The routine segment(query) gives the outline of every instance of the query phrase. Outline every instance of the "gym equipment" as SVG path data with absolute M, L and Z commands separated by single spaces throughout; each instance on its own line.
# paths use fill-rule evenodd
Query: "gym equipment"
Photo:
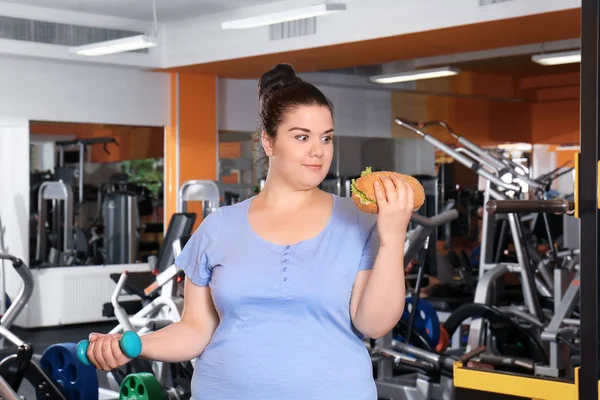
M 164 397 L 162 387 L 154 375 L 150 373 L 138 373 L 136 374 L 131 374 L 126 377 L 121 384 L 120 389 L 120 400 L 162 400 Z
M 185 238 L 190 238 L 196 218 L 196 214 L 190 213 L 177 213 L 172 216 L 154 267 L 153 271 L 135 272 L 127 271 L 125 278 L 120 274 L 111 274 L 111 278 L 120 286 L 113 291 L 111 302 L 104 305 L 103 315 L 110 317 L 117 316 L 119 322 L 123 323 L 127 314 L 136 314 L 136 319 L 147 315 L 138 313 L 143 308 L 148 305 L 157 297 L 154 293 L 146 292 L 146 288 L 153 283 L 158 281 L 165 271 L 171 267 L 176 257 L 175 252 L 180 243 L 180 239 Z M 141 299 L 128 300 L 121 305 L 118 300 L 120 292 L 124 289 L 129 294 L 138 295 Z M 117 307 L 122 311 L 124 316 L 120 318 L 115 310 Z M 154 306 L 150 306 L 144 310 L 148 312 L 152 310 L 157 311 Z M 171 294 L 175 295 L 176 290 L 176 286 L 169 289 Z M 128 329 L 134 330 L 132 326 L 126 325 Z M 124 312 L 126 308 L 129 312 Z
M 479 281 L 475 293 L 475 302 L 486 304 L 490 301 L 490 297 L 495 280 L 509 270 L 520 274 L 522 285 L 522 294 L 529 313 L 539 321 L 543 321 L 542 309 L 538 298 L 535 294 L 537 285 L 545 287 L 535 276 L 531 268 L 530 259 L 532 253 L 527 248 L 523 240 L 523 223 L 514 213 L 507 216 L 514 244 L 517 259 L 517 263 L 500 263 L 493 260 L 493 215 L 484 210 L 482 226 L 482 233 L 481 253 L 479 271 Z M 394 122 L 422 137 L 427 141 L 482 177 L 486 178 L 486 185 L 484 193 L 484 204 L 491 199 L 500 200 L 507 200 L 507 196 L 512 190 L 514 197 L 521 192 L 521 187 L 502 180 L 498 177 L 508 174 L 515 178 L 521 179 L 535 187 L 540 185 L 532 181 L 523 175 L 522 168 L 510 160 L 489 153 L 465 139 L 461 138 L 462 143 L 466 143 L 470 148 L 462 153 L 471 155 L 477 153 L 472 159 L 451 148 L 437 139 L 423 131 L 420 128 L 433 124 L 445 126 L 454 137 L 458 137 L 444 122 L 434 121 L 430 123 L 418 123 L 400 118 L 396 118 Z M 478 347 L 481 342 L 483 332 L 480 321 L 472 321 L 470 330 L 468 350 Z M 489 271 L 490 275 L 485 275 Z
M 329 173 L 322 182 L 319 186 L 319 188 L 326 192 L 334 194 L 342 197 L 342 178 L 333 174 Z
M 397 123 L 416 133 L 481 176 L 488 178 L 489 170 L 498 176 L 511 175 L 515 181 L 520 179 L 534 189 L 534 200 L 512 200 L 508 197 L 518 198 L 521 194 L 496 179 L 487 179 L 484 200 L 483 230 L 480 263 L 480 277 L 475 294 L 475 302 L 477 306 L 492 304 L 492 296 L 496 290 L 495 282 L 507 272 L 515 272 L 521 275 L 522 292 L 525 308 L 515 305 L 493 309 L 512 321 L 514 328 L 529 345 L 524 355 L 537 363 L 528 370 L 532 374 L 562 378 L 572 372 L 571 365 L 560 355 L 568 347 L 577 353 L 578 318 L 568 318 L 575 314 L 579 282 L 578 277 L 578 250 L 558 250 L 554 245 L 546 213 L 563 214 L 572 213 L 573 204 L 562 197 L 544 201 L 548 187 L 548 182 L 529 179 L 522 168 L 497 152 L 484 150 L 469 142 L 473 152 L 452 149 L 418 128 L 428 125 L 395 119 Z M 518 263 L 500 262 L 498 251 L 494 260 L 492 243 L 505 240 L 507 224 L 502 227 L 499 239 L 495 235 L 493 227 L 494 217 L 504 212 L 510 229 Z M 550 248 L 545 258 L 540 257 L 524 224 L 526 219 L 530 221 L 533 230 L 539 213 L 543 213 L 544 228 Z M 475 319 L 471 318 L 467 351 L 480 347 L 483 342 L 485 332 L 481 318 Z M 498 316 L 495 320 L 487 318 L 489 329 L 487 348 L 494 344 L 489 337 L 502 334 L 497 324 L 509 326 L 510 322 L 502 322 Z M 519 352 L 518 346 L 513 348 L 503 347 L 500 352 Z M 465 158 L 463 154 L 471 155 L 476 152 L 475 163 Z M 524 217 L 517 213 L 536 213 L 533 217 Z M 542 340 L 549 343 L 549 351 L 545 350 Z M 567 290 L 563 295 L 565 284 L 570 280 Z M 554 268 L 554 273 L 550 274 L 547 268 Z M 486 363 L 491 358 L 486 354 Z
M 189 237 L 192 233 L 195 222 L 197 218 L 196 214 L 192 213 L 175 213 L 171 218 L 164 238 L 163 243 L 158 255 L 156 267 L 157 272 L 162 272 L 172 265 L 176 257 L 173 246 L 181 237 Z
M 420 128 L 437 125 L 445 128 L 464 148 L 459 148 L 455 150 L 459 153 L 463 153 L 482 164 L 490 166 L 493 171 L 498 171 L 498 175 L 503 177 L 507 172 L 525 183 L 530 187 L 539 190 L 545 189 L 544 185 L 528 177 L 523 167 L 510 159 L 502 156 L 498 151 L 486 151 L 479 146 L 473 143 L 463 136 L 456 134 L 450 126 L 443 121 L 428 121 L 423 123 L 419 123 L 397 119 L 397 123 L 403 122 L 415 125 Z
M 40 365 L 49 377 L 57 384 L 68 399 L 82 399 L 97 400 L 99 395 L 99 390 L 98 375 L 96 369 L 90 365 L 84 366 L 79 363 L 76 356 L 77 352 L 75 343 L 61 343 L 49 346 L 44 352 L 40 360 Z
M 220 205 L 220 193 L 218 185 L 214 181 L 206 180 L 193 180 L 183 183 L 178 193 L 177 213 L 187 212 L 187 204 L 191 201 L 203 202 L 203 213 L 202 218 L 215 211 Z
M 406 355 L 395 348 L 394 343 L 402 343 L 394 339 L 394 332 L 390 332 L 383 337 L 367 344 L 375 367 L 375 380 L 379 398 L 399 400 L 440 399 L 450 399 L 452 395 L 452 379 L 447 376 L 440 375 L 436 365 L 443 357 L 434 353 L 426 360 L 415 359 L 414 355 Z M 414 213 L 410 221 L 418 225 L 415 229 L 408 232 L 405 244 L 404 264 L 406 265 L 421 251 L 420 264 L 424 261 L 430 236 L 437 227 L 455 220 L 459 215 L 457 211 L 452 209 L 431 218 L 427 218 Z M 395 331 L 402 328 L 409 344 L 419 343 L 427 349 L 435 348 L 436 344 L 431 345 L 430 339 L 423 335 L 423 330 L 412 329 L 410 319 L 407 323 L 401 320 Z M 417 285 L 413 299 L 418 301 L 410 311 L 415 320 L 422 299 L 419 299 L 420 283 L 423 277 L 423 268 L 417 274 Z M 401 367 L 416 372 L 400 375 L 394 375 L 395 367 Z M 430 326 L 432 331 L 437 330 L 436 334 L 439 340 L 440 327 L 435 327 L 432 320 Z M 406 346 L 412 348 L 416 346 Z
M 118 302 L 119 295 L 126 286 L 137 294 L 139 287 L 134 290 L 132 286 L 125 285 L 130 275 L 126 271 L 120 275 L 112 299 L 113 308 L 119 324 L 108 333 L 113 334 L 123 332 L 135 332 L 139 335 L 160 329 L 180 320 L 183 307 L 183 299 L 179 292 L 178 283 L 184 279 L 183 272 L 178 269 L 176 265 L 173 264 L 157 275 L 149 285 L 142 289 L 141 297 L 147 301 L 151 299 L 141 310 L 130 317 Z M 114 391 L 121 387 L 124 379 L 132 373 L 147 372 L 152 373 L 170 397 L 178 399 L 188 398 L 191 389 L 190 384 L 193 371 L 193 362 L 175 363 L 149 362 L 145 360 L 134 359 L 131 363 L 121 368 L 108 373 L 109 384 Z M 189 219 L 190 214 L 175 214 L 180 217 L 176 226 Z M 174 238 L 174 245 L 190 235 L 184 235 L 181 239 L 167 234 L 167 238 Z M 84 351 L 85 342 L 83 342 L 81 351 Z M 168 245 L 165 240 L 164 246 L 173 247 Z
M 183 298 L 178 295 L 178 282 L 183 279 L 182 272 L 173 264 L 157 276 L 154 282 L 144 289 L 144 294 L 148 299 L 160 290 L 160 294 L 130 318 L 125 311 L 121 308 L 118 302 L 118 297 L 128 278 L 126 271 L 120 277 L 113 296 L 112 302 L 119 324 L 108 333 L 113 334 L 127 330 L 137 332 L 139 335 L 160 329 L 180 320 L 183 309 Z M 126 375 L 135 372 L 152 372 L 163 386 L 169 388 L 168 392 L 189 393 L 189 381 L 178 377 L 190 377 L 193 372 L 193 363 L 180 363 L 168 364 L 160 362 L 142 362 L 146 360 L 140 360 L 134 365 L 128 365 L 126 369 L 127 373 L 120 371 L 112 371 L 109 375 L 109 382 L 113 388 L 119 387 Z
M 435 348 L 440 339 L 441 329 L 440 323 L 437 312 L 431 303 L 422 298 L 417 301 L 416 312 L 413 312 L 414 305 L 413 301 L 417 299 L 414 295 L 406 297 L 405 302 L 406 305 L 401 320 L 408 324 L 407 332 L 408 332 L 406 339 L 398 334 L 394 335 L 394 339 L 398 341 L 410 343 L 410 333 L 412 332 L 410 320 L 413 319 L 414 329 L 427 339 L 431 348 Z M 419 277 L 416 281 L 419 282 Z
M 129 330 L 142 334 L 160 329 L 180 319 L 183 308 L 183 299 L 181 295 L 179 285 L 185 278 L 183 271 L 179 270 L 173 263 L 177 254 L 191 235 L 196 216 L 192 213 L 176 213 L 172 217 L 153 272 L 141 272 L 133 273 L 126 271 L 120 274 L 110 275 L 117 283 L 112 296 L 110 307 L 120 323 L 108 333 L 118 333 Z M 160 384 L 167 389 L 168 393 L 174 392 L 181 398 L 185 398 L 186 393 L 190 392 L 189 384 L 193 370 L 193 363 L 181 363 L 167 364 L 159 362 L 150 363 L 145 360 L 136 360 L 121 369 L 109 372 L 108 377 L 112 390 L 118 390 L 126 376 L 131 373 L 144 372 L 151 372 L 156 376 Z M 124 302 L 119 301 L 120 296 L 123 291 L 141 297 L 139 312 L 127 312 Z
M 36 259 L 42 262 L 48 261 L 50 265 L 56 266 L 63 265 L 67 265 L 68 260 L 73 254 L 73 196 L 71 186 L 61 181 L 46 181 L 41 184 L 38 194 L 38 217 L 37 234 Z M 50 233 L 47 233 L 46 228 L 48 221 L 48 201 L 52 201 L 52 219 Z M 51 243 L 50 248 L 48 248 L 48 237 Z M 62 208 L 58 206 L 60 201 L 62 205 Z
M 103 144 L 104 151 L 108 154 L 110 154 L 107 148 L 108 143 L 113 143 L 118 146 L 119 146 L 118 142 L 112 137 L 97 137 L 93 138 L 78 139 L 66 141 L 58 141 L 54 144 L 59 148 L 59 162 L 55 169 L 57 177 L 71 186 L 75 183 L 73 178 L 76 175 L 78 179 L 78 202 L 80 205 L 84 202 L 83 195 L 84 158 L 88 146 L 96 144 Z M 79 148 L 78 155 L 79 157 L 77 173 L 71 168 L 65 167 L 65 147 L 72 146 L 76 144 Z
M 532 179 L 527 176 L 529 171 L 503 156 L 500 152 L 484 150 L 463 138 L 460 143 L 471 148 L 453 149 L 421 130 L 430 123 L 417 123 L 396 118 L 396 123 L 417 134 L 485 179 L 484 206 L 479 266 L 479 279 L 475 292 L 474 303 L 462 306 L 451 314 L 443 328 L 451 337 L 464 320 L 471 319 L 466 354 L 458 360 L 454 377 L 458 387 L 471 387 L 464 379 L 476 371 L 481 377 L 493 375 L 481 369 L 486 368 L 510 372 L 522 378 L 528 376 L 549 376 L 554 379 L 572 379 L 575 373 L 571 365 L 577 361 L 579 328 L 577 305 L 579 280 L 578 265 L 578 250 L 562 250 L 554 245 L 547 213 L 564 214 L 572 213 L 572 202 L 552 194 L 554 200 L 546 201 L 550 181 Z M 504 306 L 497 304 L 504 286 L 499 280 L 508 272 L 519 274 L 521 282 L 517 295 Z M 418 359 L 422 374 L 431 374 L 431 358 L 417 356 L 405 348 L 401 354 L 396 341 L 387 348 L 406 358 L 409 353 Z M 544 257 L 539 255 L 533 231 L 549 243 L 550 249 Z M 504 255 L 507 244 L 509 232 L 514 246 L 515 261 Z M 527 185 L 534 200 L 523 200 L 528 195 L 512 184 L 518 183 Z M 429 349 L 420 340 L 412 341 L 413 347 L 418 346 L 429 355 Z M 563 355 L 565 351 L 571 351 L 574 355 L 570 364 Z M 503 221 L 499 236 L 494 225 L 495 220 Z M 551 383 L 547 380 L 535 379 L 539 382 Z M 430 124 L 445 125 L 435 121 Z M 393 359 L 403 365 L 399 358 Z M 504 393 L 517 394 L 508 390 Z
M 82 185 L 83 161 L 87 162 L 83 152 L 93 144 L 109 146 L 115 140 L 111 138 L 91 138 L 57 143 L 56 152 L 62 154 L 57 160 L 56 174 L 31 175 L 34 181 L 32 193 L 38 201 L 33 202 L 31 220 L 37 227 L 30 229 L 30 254 L 31 264 L 41 268 L 32 269 L 36 282 L 37 289 L 30 304 L 23 313 L 22 324 L 24 328 L 35 328 L 105 321 L 102 311 L 103 304 L 112 296 L 113 284 L 106 280 L 112 273 L 119 273 L 126 269 L 131 272 L 148 271 L 152 267 L 145 260 L 149 252 L 157 252 L 160 246 L 157 241 L 144 242 L 138 236 L 147 225 L 140 223 L 139 214 L 149 213 L 154 205 L 147 189 L 139 183 L 124 183 L 118 188 L 109 187 L 112 197 L 106 201 L 93 188 Z M 111 209 L 108 214 L 97 213 L 97 208 L 85 203 L 95 201 L 98 196 L 103 200 L 104 210 Z M 92 290 L 96 294 L 84 302 L 80 301 L 81 292 Z M 162 224 L 151 224 L 155 234 L 163 231 Z M 66 307 L 71 302 L 79 302 L 79 307 Z M 13 276 L 8 276 L 7 285 L 13 285 Z M 45 203 L 45 209 L 37 206 L 39 202 Z M 127 194 L 121 194 L 123 188 L 128 190 Z M 52 179 L 52 181 L 39 182 L 45 179 Z M 105 186 L 113 185 L 113 180 Z
M 0 321 L 0 337 L 6 339 L 17 347 L 17 351 L 0 360 L 0 393 L 7 399 L 13 399 L 25 379 L 35 388 L 37 395 L 50 400 L 68 400 L 53 381 L 33 359 L 33 349 L 31 345 L 23 341 L 9 330 L 13 322 L 23 309 L 29 300 L 33 291 L 34 283 L 32 274 L 22 260 L 8 254 L 0 253 L 0 260 L 9 260 L 23 282 L 23 286 L 15 300 Z
M 125 331 L 119 341 L 119 345 L 124 354 L 128 357 L 133 359 L 138 357 L 141 353 L 142 347 L 141 339 L 138 334 L 132 331 Z M 90 343 L 89 340 L 82 340 L 77 344 L 76 351 L 78 360 L 83 364 L 89 367 L 91 364 L 87 356 L 87 351 Z
M 102 205 L 104 224 L 104 237 L 103 241 L 104 249 L 104 264 L 130 264 L 135 262 L 138 254 L 139 235 L 138 231 L 140 224 L 138 206 L 136 197 L 133 193 L 121 192 L 113 192 L 106 194 Z
M 487 179 L 494 184 L 519 193 L 521 189 L 519 186 L 504 182 L 499 178 L 486 170 L 482 168 L 478 164 L 467 157 L 455 151 L 447 145 L 419 129 L 419 127 L 426 125 L 396 117 L 395 122 L 399 125 L 415 133 L 431 144 L 443 151 L 468 168 L 475 171 L 479 174 Z
M 558 213 L 572 213 L 574 208 L 574 203 L 570 202 L 565 199 L 555 199 L 553 200 L 504 200 L 500 201 L 492 200 L 488 201 L 485 205 L 485 209 L 489 214 L 510 213 Z
M 484 210 L 482 226 L 482 237 L 479 273 L 480 280 L 475 293 L 475 302 L 488 303 L 491 292 L 490 285 L 494 284 L 495 279 L 482 279 L 487 271 L 495 270 L 496 277 L 503 276 L 508 269 L 521 275 L 522 287 L 522 294 L 530 313 L 538 320 L 543 320 L 542 310 L 535 292 L 537 286 L 544 287 L 549 294 L 549 289 L 539 280 L 537 280 L 530 266 L 530 259 L 532 252 L 528 250 L 523 240 L 523 223 L 515 214 L 509 214 L 507 218 L 515 248 L 517 263 L 500 263 L 493 259 L 493 218 Z M 521 187 L 502 180 L 499 176 L 509 175 L 517 179 L 532 183 L 532 187 L 541 186 L 525 177 L 521 167 L 505 157 L 493 156 L 477 146 L 463 138 L 462 141 L 475 151 L 464 149 L 464 151 L 455 150 L 420 129 L 421 128 L 433 124 L 444 126 L 454 137 L 458 137 L 445 123 L 438 121 L 419 123 L 396 117 L 395 122 L 401 126 L 422 137 L 427 141 L 482 177 L 486 178 L 486 187 L 484 193 L 484 203 L 491 198 L 498 200 L 506 200 L 508 195 L 516 196 L 521 193 Z M 472 349 L 479 345 L 481 338 L 481 321 L 472 321 L 468 348 Z M 509 267 L 502 271 L 498 270 L 499 265 Z
M 560 349 L 560 342 L 577 351 L 578 349 L 574 339 L 579 336 L 579 320 L 569 318 L 579 302 L 579 289 L 580 273 L 573 262 L 562 265 L 555 263 L 553 282 L 554 286 L 554 315 L 541 333 L 541 340 L 549 342 L 550 350 L 549 364 L 535 364 L 535 375 L 558 377 L 565 374 L 564 368 L 570 364 L 564 360 L 564 349 Z M 496 201 L 490 201 L 484 206 L 489 213 L 517 213 L 524 212 L 565 213 L 572 213 L 575 204 L 564 199 L 547 200 Z M 568 288 L 564 291 L 565 277 L 572 275 Z
M 9 400 L 21 400 L 21 399 L 8 383 L 6 381 L 1 375 L 0 377 L 0 399 Z
M 417 212 L 417 214 L 430 218 L 443 211 L 438 206 L 438 181 L 437 177 L 426 175 L 414 175 L 413 177 L 419 181 L 423 187 L 425 192 L 425 200 L 423 205 Z M 427 261 L 425 273 L 430 275 L 437 276 L 437 250 L 436 246 L 428 246 Z M 439 234 L 438 230 L 442 229 L 449 230 L 450 224 L 446 224 L 436 229 L 430 234 L 430 241 L 435 242 L 436 238 Z M 455 204 L 453 203 L 448 203 L 444 209 L 447 210 L 454 208 Z M 409 228 L 415 228 L 414 224 Z

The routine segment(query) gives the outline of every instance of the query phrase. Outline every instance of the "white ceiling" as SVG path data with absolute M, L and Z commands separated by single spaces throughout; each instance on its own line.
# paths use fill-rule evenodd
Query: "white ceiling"
M 72 11 L 76 11 L 97 14 L 151 21 L 153 19 L 152 12 L 152 0 L 0 0 L 6 2 Z M 157 15 L 159 22 L 170 21 L 229 11 L 249 6 L 273 2 L 281 0 L 156 0 Z

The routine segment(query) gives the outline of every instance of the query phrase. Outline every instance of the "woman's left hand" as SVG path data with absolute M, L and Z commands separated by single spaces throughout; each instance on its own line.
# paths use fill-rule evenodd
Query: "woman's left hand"
M 397 246 L 403 244 L 406 237 L 406 233 L 414 208 L 414 192 L 411 185 L 400 179 L 392 179 L 388 177 L 381 177 L 383 187 L 376 181 L 374 186 L 378 209 L 377 225 L 380 242 L 380 246 Z

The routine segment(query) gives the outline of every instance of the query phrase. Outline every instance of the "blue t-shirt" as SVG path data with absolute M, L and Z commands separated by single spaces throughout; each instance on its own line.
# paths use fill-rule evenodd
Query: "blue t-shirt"
M 372 268 L 379 245 L 374 215 L 360 212 L 350 198 L 334 196 L 333 212 L 327 225 L 316 237 L 287 246 L 275 244 L 260 237 L 252 230 L 248 219 L 249 199 L 231 206 L 221 207 L 205 218 L 175 262 L 197 286 L 210 286 L 213 299 L 220 318 L 220 322 L 209 344 L 196 361 L 192 384 L 192 400 L 377 400 L 371 360 L 360 334 L 351 323 L 350 300 L 354 281 L 358 271 Z

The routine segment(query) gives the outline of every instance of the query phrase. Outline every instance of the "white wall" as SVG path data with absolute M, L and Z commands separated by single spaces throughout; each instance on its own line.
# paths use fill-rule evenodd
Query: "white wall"
M 534 144 L 532 152 L 532 175 L 534 178 L 547 173 L 555 169 L 556 167 L 556 157 L 554 152 L 549 152 L 548 150 L 550 146 L 548 145 Z
M 435 150 L 434 146 L 424 140 L 416 139 L 404 139 L 396 141 L 395 154 L 395 171 L 409 175 L 430 175 L 435 176 Z
M 218 129 L 222 131 L 253 132 L 258 128 L 258 103 L 257 80 L 252 80 L 218 79 Z
M 558 167 L 556 160 L 556 152 L 548 152 L 549 145 L 533 145 L 533 155 L 532 160 L 533 176 L 536 177 L 552 171 Z M 574 178 L 575 180 L 574 172 L 565 174 L 558 178 L 553 183 L 552 188 L 563 194 L 567 195 L 573 193 L 574 189 Z
M 316 84 L 332 102 L 334 106 L 334 112 L 336 135 L 342 136 L 365 137 L 376 137 L 391 138 L 391 92 L 378 90 L 357 89 Z M 219 121 L 218 128 L 222 131 L 234 131 L 253 132 L 258 126 L 258 115 L 257 80 L 219 79 L 219 111 Z
M 0 252 L 5 252 L 22 259 L 28 264 L 29 246 L 28 227 L 27 222 L 30 214 L 29 187 L 29 168 L 27 168 L 29 161 L 29 122 L 25 119 L 13 119 L 0 116 Z M 20 287 L 20 282 L 10 263 L 4 262 L 6 276 L 6 290 L 10 297 L 14 299 Z M 3 292 L 0 288 L 0 296 Z M 15 282 L 19 282 L 18 286 Z
M 392 137 L 391 128 L 392 124 L 391 107 L 391 92 L 328 86 L 322 85 L 317 85 L 332 102 L 334 106 L 335 129 L 337 135 L 343 136 L 388 138 Z
M 169 113 L 169 80 L 167 74 L 148 72 L 118 67 L 79 65 L 48 61 L 22 59 L 0 58 L 0 112 L 9 117 L 36 120 L 158 126 L 167 125 Z

